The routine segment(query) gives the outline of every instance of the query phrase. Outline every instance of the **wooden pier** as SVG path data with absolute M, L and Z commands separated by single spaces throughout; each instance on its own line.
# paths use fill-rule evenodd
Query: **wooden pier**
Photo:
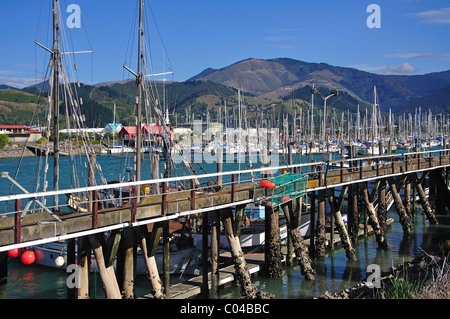
M 434 206 L 439 205 L 450 210 L 450 192 L 446 186 L 450 162 L 450 151 L 441 150 L 340 160 L 336 161 L 286 165 L 248 170 L 169 178 L 86 187 L 77 189 L 0 196 L 0 202 L 15 202 L 15 209 L 0 219 L 0 254 L 5 255 L 9 250 L 60 241 L 69 242 L 74 253 L 74 239 L 78 238 L 78 251 L 82 251 L 82 243 L 88 243 L 99 263 L 108 298 L 117 298 L 121 296 L 111 264 L 119 252 L 118 245 L 128 238 L 136 238 L 127 244 L 131 248 L 140 243 L 145 252 L 154 298 L 189 298 L 202 292 L 202 287 L 208 286 L 213 292 L 220 285 L 233 280 L 239 280 L 241 287 L 251 295 L 257 293 L 247 279 L 252 272 L 260 272 L 262 265 L 280 265 L 282 255 L 286 257 L 289 264 L 294 257 L 299 264 L 302 272 L 308 280 L 315 278 L 309 255 L 323 260 L 325 249 L 334 249 L 334 245 L 341 245 L 345 249 L 347 257 L 351 260 L 356 259 L 352 245 L 361 233 L 359 222 L 360 214 L 364 214 L 364 235 L 370 230 L 375 235 L 380 248 L 386 245 L 384 230 L 388 223 L 385 215 L 386 207 L 394 204 L 405 233 L 411 232 L 410 219 L 415 196 L 420 198 L 424 211 L 430 223 L 437 223 Z M 211 244 L 212 264 L 211 277 L 201 276 L 180 284 L 168 287 L 168 263 L 164 267 L 162 281 L 154 267 L 154 251 L 161 237 L 163 242 L 165 259 L 169 260 L 168 237 L 168 221 L 200 215 L 204 225 L 211 221 L 211 238 L 216 237 L 221 220 L 231 248 L 232 261 L 243 266 L 237 268 L 233 265 L 218 270 L 218 247 L 214 239 Z M 317 212 L 317 220 L 311 219 L 311 238 L 303 239 L 298 229 L 302 204 L 295 197 L 276 207 L 266 207 L 266 248 L 263 255 L 242 255 L 239 241 L 242 212 L 245 205 L 267 199 L 271 192 L 260 184 L 261 176 L 275 172 L 302 173 L 308 177 L 306 192 L 310 200 L 311 217 Z M 86 193 L 91 199 L 88 212 L 55 211 L 50 207 L 33 211 L 26 211 L 27 206 L 21 203 L 51 196 Z M 133 195 L 128 198 L 128 204 L 118 207 L 104 208 L 98 192 L 117 187 L 129 189 L 131 195 L 151 185 L 159 185 L 163 193 L 138 197 Z M 208 177 L 222 178 L 228 176 L 232 183 L 214 185 L 215 190 L 192 188 L 170 192 L 166 191 L 170 182 L 185 181 L 187 185 L 195 185 L 194 180 Z M 284 214 L 287 222 L 289 241 L 286 252 L 281 253 L 277 240 L 278 224 L 278 214 Z M 331 212 L 330 231 L 325 231 L 325 209 L 327 201 Z M 345 227 L 341 215 L 344 200 L 348 201 L 347 209 L 348 223 Z M 425 193 L 423 182 L 429 177 L 431 205 Z M 239 179 L 240 174 L 252 174 L 252 180 Z M 208 254 L 208 245 L 204 245 L 203 254 Z M 124 261 L 125 273 L 131 265 Z M 153 230 L 146 232 L 149 225 L 153 225 Z M 103 237 L 105 232 L 112 234 L 107 238 Z M 132 298 L 132 290 L 126 298 Z M 440 196 L 436 197 L 439 188 Z

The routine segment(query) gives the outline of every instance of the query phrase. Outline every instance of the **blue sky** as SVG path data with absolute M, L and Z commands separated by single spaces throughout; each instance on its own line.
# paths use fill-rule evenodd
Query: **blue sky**
M 148 20 L 146 33 L 151 49 L 151 64 L 155 73 L 173 70 L 174 74 L 165 76 L 168 80 L 183 81 L 199 73 L 208 67 L 221 68 L 247 58 L 257 58 L 266 59 L 284 57 L 310 62 L 322 62 L 338 66 L 351 67 L 378 74 L 404 74 L 411 75 L 450 70 L 450 2 L 446 0 L 281 0 L 273 1 L 263 0 L 227 1 L 209 0 L 145 0 Z M 131 74 L 123 69 L 124 63 L 136 71 L 136 46 L 137 32 L 133 26 L 137 8 L 137 0 L 59 0 L 66 38 L 73 45 L 70 50 L 83 51 L 92 49 L 93 53 L 78 54 L 74 56 L 78 71 L 70 76 L 88 84 L 132 78 Z M 1 0 L 0 5 L 0 84 L 7 84 L 18 87 L 34 84 L 42 80 L 49 57 L 46 51 L 35 45 L 36 40 L 47 47 L 51 47 L 50 16 L 51 0 Z M 81 11 L 82 28 L 68 28 L 66 24 L 68 16 L 67 7 L 72 4 L 77 4 Z M 366 10 L 370 4 L 377 4 L 380 9 L 381 28 L 369 28 L 366 20 L 373 13 Z

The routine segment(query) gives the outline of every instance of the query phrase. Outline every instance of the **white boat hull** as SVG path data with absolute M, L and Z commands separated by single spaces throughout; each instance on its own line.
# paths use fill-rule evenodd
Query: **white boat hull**
M 55 242 L 46 244 L 33 246 L 32 248 L 36 255 L 35 264 L 53 268 L 65 270 L 67 267 L 67 247 L 65 242 Z M 193 248 L 185 249 L 170 251 L 170 273 L 173 274 L 185 273 L 190 274 L 196 274 L 199 258 L 201 255 L 201 251 L 197 251 L 194 247 Z M 136 271 L 138 275 L 145 275 L 147 271 L 145 262 L 141 254 L 141 250 L 138 249 L 136 261 Z M 163 267 L 163 257 L 162 252 L 158 251 L 155 257 L 159 273 L 162 273 Z M 90 272 L 94 272 L 98 271 L 97 263 L 92 253 L 91 256 Z

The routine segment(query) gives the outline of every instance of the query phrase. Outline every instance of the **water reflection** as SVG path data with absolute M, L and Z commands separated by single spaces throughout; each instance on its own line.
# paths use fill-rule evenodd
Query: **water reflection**
M 312 281 L 305 281 L 298 266 L 284 267 L 282 278 L 278 279 L 272 279 L 261 276 L 252 277 L 254 286 L 261 290 L 275 295 L 276 299 L 296 299 L 317 297 L 327 291 L 338 292 L 355 285 L 372 273 L 366 273 L 367 266 L 371 264 L 378 264 L 382 272 L 388 271 L 390 267 L 404 261 L 410 260 L 425 251 L 440 254 L 440 250 L 434 243 L 450 239 L 450 216 L 438 216 L 439 225 L 430 225 L 423 215 L 419 214 L 413 222 L 413 235 L 404 235 L 394 208 L 388 215 L 396 220 L 386 231 L 387 248 L 379 249 L 375 237 L 361 238 L 355 246 L 355 251 L 358 257 L 358 261 L 350 261 L 346 258 L 344 248 L 338 248 L 334 251 L 327 251 L 325 260 L 319 260 L 313 259 L 313 267 L 316 272 L 316 279 Z M 7 298 L 12 299 L 42 298 L 57 299 L 65 299 L 67 295 L 66 276 L 65 271 L 57 271 L 35 265 L 25 266 L 21 264 L 20 260 L 10 260 L 8 264 L 9 269 Z M 105 298 L 100 275 L 91 273 L 90 283 L 91 298 Z M 136 279 L 136 296 L 139 297 L 149 293 L 151 288 L 148 279 L 143 276 Z M 233 285 L 232 287 L 220 289 L 220 298 L 240 298 L 239 288 Z M 174 277 L 174 281 L 178 279 Z
M 430 225 L 423 214 L 419 214 L 413 222 L 413 232 L 410 236 L 404 234 L 394 207 L 388 215 L 396 220 L 386 231 L 387 248 L 379 248 L 375 237 L 361 238 L 355 246 L 355 251 L 358 257 L 358 261 L 350 261 L 346 258 L 344 249 L 338 248 L 333 251 L 327 251 L 325 260 L 319 260 L 313 259 L 313 267 L 316 272 L 316 279 L 312 281 L 305 281 L 298 266 L 284 268 L 282 279 L 273 279 L 262 277 L 256 277 L 252 283 L 259 289 L 274 294 L 277 299 L 315 298 L 328 291 L 333 292 L 338 292 L 351 287 L 366 279 L 371 273 L 365 271 L 370 264 L 377 264 L 382 272 L 388 271 L 393 266 L 399 263 L 410 260 L 424 252 L 441 253 L 436 247 L 435 243 L 449 234 L 450 216 L 438 216 L 439 225 Z M 235 287 L 221 290 L 221 298 L 240 298 L 239 291 Z

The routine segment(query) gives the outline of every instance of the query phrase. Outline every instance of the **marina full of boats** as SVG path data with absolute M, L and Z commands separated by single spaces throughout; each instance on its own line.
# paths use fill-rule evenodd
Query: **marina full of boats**
M 150 110 L 154 111 L 162 130 L 154 134 L 143 134 L 141 129 L 136 130 L 136 135 L 105 149 L 104 155 L 132 154 L 134 158 L 133 166 L 127 167 L 129 180 L 140 181 L 142 154 L 148 153 L 158 159 L 151 167 L 152 178 L 173 177 L 179 168 L 175 164 L 182 164 L 192 176 L 194 165 L 209 161 L 229 161 L 238 163 L 247 160 L 252 164 L 257 162 L 269 164 L 294 154 L 305 156 L 320 154 L 329 161 L 333 156 L 350 157 L 390 154 L 400 149 L 407 150 L 444 146 L 449 134 L 448 116 L 434 115 L 429 111 L 423 113 L 420 108 L 413 114 L 404 114 L 395 118 L 394 114 L 382 114 L 378 102 L 376 86 L 374 89 L 374 101 L 372 109 L 360 113 L 359 106 L 356 114 L 342 112 L 340 118 L 334 114 L 330 116 L 325 103 L 323 114 L 319 116 L 313 98 L 317 90 L 311 92 L 311 106 L 293 114 L 286 113 L 277 119 L 269 119 L 263 112 L 251 122 L 247 114 L 247 108 L 238 92 L 238 105 L 232 109 L 225 106 L 215 120 L 208 113 L 204 122 L 191 120 L 178 127 L 172 127 L 168 112 L 168 107 L 160 103 L 161 99 L 150 95 L 152 82 L 145 79 L 152 75 L 147 72 L 142 48 L 145 44 L 143 24 L 140 20 L 139 33 L 138 71 L 133 71 L 129 66 L 123 66 L 136 77 L 136 127 L 143 128 L 149 120 L 139 118 Z M 47 140 L 51 143 L 50 132 L 59 132 L 59 110 L 73 110 L 64 117 L 72 120 L 78 130 L 85 130 L 80 106 L 82 102 L 77 99 L 76 88 L 60 63 L 66 56 L 62 52 L 71 52 L 62 46 L 62 27 L 55 16 L 52 48 L 46 48 L 50 55 L 51 77 L 49 95 L 49 114 L 57 118 L 47 123 Z M 170 273 L 187 273 L 198 274 L 201 255 L 201 232 L 187 234 L 182 226 L 186 224 L 175 220 L 176 231 L 171 232 Z M 88 136 L 82 133 L 84 148 L 83 161 L 70 161 L 75 167 L 65 168 L 70 172 L 64 176 L 75 183 L 70 188 L 114 183 L 116 180 L 107 180 L 95 158 Z M 33 188 L 33 192 L 59 191 L 61 173 L 59 140 L 53 139 L 53 157 L 44 152 L 39 174 L 41 178 Z M 37 245 L 27 249 L 34 253 L 25 263 L 33 262 L 46 266 L 63 269 L 67 268 L 67 246 L 64 241 Z M 248 223 L 242 228 L 242 249 L 256 249 L 264 245 L 264 216 L 260 206 L 248 207 Z M 57 195 L 46 203 L 35 200 L 23 210 L 23 214 L 31 213 L 37 203 L 40 210 L 54 212 L 56 217 L 64 207 Z M 101 204 L 121 207 L 126 204 L 124 199 L 131 198 L 131 189 L 121 189 L 116 193 L 104 194 Z M 72 214 L 83 209 L 89 211 L 89 207 L 80 207 L 81 194 L 74 194 L 69 197 Z M 309 236 L 309 213 L 306 209 L 300 225 L 302 236 Z M 148 194 L 157 194 L 163 190 L 152 186 L 148 191 L 142 190 L 136 195 L 140 200 Z M 137 274 L 145 274 L 148 269 L 142 258 L 138 258 Z M 158 250 L 155 255 L 158 270 L 162 270 L 162 253 Z M 284 241 L 287 235 L 286 227 L 281 222 L 280 235 Z M 229 249 L 224 236 L 220 241 L 222 249 Z M 159 161 L 164 161 L 164 172 L 159 172 Z M 92 272 L 96 269 L 96 261 L 92 259 Z M 53 181 L 53 190 L 49 185 L 48 180 Z M 60 101 L 60 95 L 69 100 Z M 179 191 L 178 186 L 168 190 Z M 55 15 L 58 9 L 56 4 L 54 9 Z M 89 197 L 86 191 L 85 200 Z M 67 107 L 59 107 L 60 103 Z M 235 114 L 232 121 L 231 114 Z

